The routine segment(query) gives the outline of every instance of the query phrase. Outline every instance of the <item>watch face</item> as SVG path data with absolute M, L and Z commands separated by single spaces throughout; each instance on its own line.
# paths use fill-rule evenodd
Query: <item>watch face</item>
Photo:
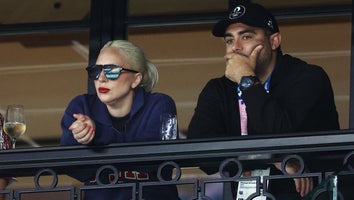
M 253 84 L 253 81 L 248 77 L 243 77 L 241 81 L 241 87 L 245 89 L 249 87 Z
M 255 76 L 244 76 L 241 78 L 240 85 L 239 83 L 241 91 L 245 90 L 250 87 L 254 85 L 258 82 L 259 82 L 257 77 Z

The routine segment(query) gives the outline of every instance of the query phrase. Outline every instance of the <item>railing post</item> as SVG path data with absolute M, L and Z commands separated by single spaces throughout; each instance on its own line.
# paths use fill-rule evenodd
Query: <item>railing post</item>
M 352 18 L 351 37 L 351 56 L 350 75 L 350 100 L 349 119 L 349 129 L 353 129 L 354 127 L 354 20 L 353 16 L 354 4 L 354 0 L 352 0 Z

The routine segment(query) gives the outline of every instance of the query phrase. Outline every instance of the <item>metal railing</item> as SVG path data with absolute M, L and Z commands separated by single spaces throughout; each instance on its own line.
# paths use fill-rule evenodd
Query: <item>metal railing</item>
M 45 147 L 0 151 L 0 176 L 12 177 L 33 176 L 35 188 L 5 189 L 0 192 L 8 195 L 9 199 L 21 199 L 21 194 L 32 193 L 55 192 L 69 192 L 68 199 L 82 199 L 82 193 L 86 190 L 102 188 L 129 187 L 132 191 L 132 199 L 142 199 L 142 189 L 154 185 L 175 185 L 179 186 L 188 185 L 192 188 L 192 195 L 185 199 L 213 199 L 208 194 L 208 185 L 215 183 L 232 183 L 244 180 L 253 180 L 257 184 L 255 196 L 264 195 L 271 199 L 276 199 L 267 189 L 267 184 L 260 184 L 261 177 L 241 177 L 242 171 L 276 162 L 282 163 L 283 174 L 264 176 L 263 183 L 276 179 L 308 177 L 314 178 L 318 186 L 306 199 L 318 199 L 323 194 L 330 194 L 331 198 L 326 199 L 343 199 L 342 190 L 336 186 L 340 181 L 340 176 L 350 176 L 353 172 L 352 163 L 354 152 L 354 131 L 350 130 L 279 135 L 268 137 L 247 137 L 212 139 L 188 140 L 150 142 L 140 143 L 115 144 L 104 146 Z M 128 168 L 132 166 L 142 168 L 157 168 L 157 181 L 134 183 L 126 183 L 118 181 L 118 174 L 121 168 Z M 58 175 L 67 174 L 86 171 L 84 170 L 95 170 L 97 184 L 92 186 L 58 186 Z M 217 168 L 221 177 L 183 178 L 184 169 L 198 166 Z M 285 169 L 286 163 L 295 159 L 300 163 L 300 171 L 294 174 L 288 174 Z M 116 176 L 110 183 L 100 182 L 97 178 L 103 170 L 109 170 Z M 174 168 L 174 174 L 171 180 L 165 180 L 161 174 L 166 167 Z M 44 175 L 52 176 L 53 180 L 50 186 L 42 187 L 39 180 Z M 226 173 L 230 167 L 234 168 L 235 174 Z M 303 170 L 310 165 L 311 172 Z M 180 188 L 179 192 L 184 193 Z

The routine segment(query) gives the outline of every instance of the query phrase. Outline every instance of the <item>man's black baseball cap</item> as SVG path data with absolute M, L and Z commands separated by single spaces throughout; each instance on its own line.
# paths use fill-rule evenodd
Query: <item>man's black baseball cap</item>
M 245 24 L 249 26 L 265 28 L 266 29 L 273 33 L 280 32 L 276 21 L 273 15 L 266 9 L 261 5 L 249 2 L 245 2 L 235 1 L 233 6 L 229 9 L 231 9 L 226 19 L 221 20 L 215 24 L 212 32 L 214 36 L 219 37 L 224 37 L 225 32 L 228 26 L 235 23 L 241 23 Z

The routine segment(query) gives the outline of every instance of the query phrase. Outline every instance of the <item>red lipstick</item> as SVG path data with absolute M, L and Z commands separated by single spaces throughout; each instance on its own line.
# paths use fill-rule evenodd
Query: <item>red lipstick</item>
M 102 87 L 99 87 L 98 89 L 99 93 L 106 93 L 110 91 L 110 89 Z

